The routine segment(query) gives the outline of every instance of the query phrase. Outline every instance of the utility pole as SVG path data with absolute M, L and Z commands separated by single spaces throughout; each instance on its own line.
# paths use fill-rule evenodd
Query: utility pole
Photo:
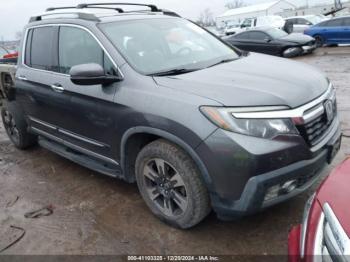
M 309 8 L 309 0 L 306 0 L 306 7 Z

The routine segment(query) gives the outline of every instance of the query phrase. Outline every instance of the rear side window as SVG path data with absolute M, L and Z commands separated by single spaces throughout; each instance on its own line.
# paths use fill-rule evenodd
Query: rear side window
M 335 27 L 342 26 L 343 24 L 343 19 L 337 19 L 329 21 L 326 23 L 327 28 L 328 27 Z
M 232 39 L 249 39 L 249 33 L 241 33 L 239 34 L 234 36 Z
M 42 27 L 40 28 L 31 29 L 28 34 L 27 41 L 26 49 L 25 64 L 29 66 L 34 68 L 43 70 L 54 71 L 56 67 L 55 54 L 55 48 L 56 32 L 55 27 Z
M 311 23 L 306 20 L 307 19 L 302 18 L 298 18 L 300 19 L 297 19 L 297 24 L 302 25 L 307 25 Z
M 269 38 L 268 35 L 264 34 L 266 33 L 258 32 L 250 32 L 250 39 L 255 40 L 260 40 L 258 41 L 262 40 L 261 41 L 265 40 Z

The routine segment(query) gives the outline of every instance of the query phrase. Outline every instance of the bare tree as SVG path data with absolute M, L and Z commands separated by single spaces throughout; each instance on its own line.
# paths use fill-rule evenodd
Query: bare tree
M 197 22 L 203 26 L 213 26 L 215 23 L 214 16 L 210 9 L 208 8 L 201 12 L 201 13 Z
M 244 1 L 245 0 L 236 0 L 228 2 L 225 5 L 226 8 L 229 9 L 234 9 L 242 7 L 246 5 Z

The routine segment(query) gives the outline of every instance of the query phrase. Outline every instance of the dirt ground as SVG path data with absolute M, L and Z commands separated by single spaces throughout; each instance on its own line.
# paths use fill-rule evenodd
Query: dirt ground
M 171 228 L 156 219 L 149 211 L 138 193 L 137 187 L 90 171 L 39 147 L 26 151 L 16 150 L 10 143 L 4 132 L 4 127 L 0 127 L 0 250 L 14 233 L 20 234 L 10 225 L 25 229 L 25 236 L 13 246 L 5 250 L 2 254 L 153 254 L 164 254 L 232 255 L 239 254 L 287 254 L 287 235 L 290 228 L 300 222 L 306 198 L 311 195 L 316 187 L 304 194 L 286 203 L 281 204 L 257 215 L 234 222 L 220 222 L 213 213 L 199 225 L 191 230 L 183 231 Z M 332 48 L 320 50 L 313 55 L 295 59 L 313 65 L 327 74 L 337 88 L 339 108 L 342 119 L 344 132 L 350 135 L 350 48 Z M 52 204 L 54 210 L 52 215 L 35 219 L 25 218 L 24 213 Z M 350 138 L 344 138 L 342 148 L 332 167 L 338 164 L 350 154 Z M 323 172 L 324 177 L 329 174 L 331 167 Z

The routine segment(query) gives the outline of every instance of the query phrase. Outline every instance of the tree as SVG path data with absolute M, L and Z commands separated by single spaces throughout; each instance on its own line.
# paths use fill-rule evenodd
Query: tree
M 210 9 L 208 8 L 201 12 L 200 16 L 198 20 L 198 23 L 203 26 L 213 26 L 215 23 L 214 16 Z
M 226 8 L 229 9 L 234 9 L 239 8 L 245 6 L 245 4 L 244 0 L 236 0 L 228 2 L 225 5 Z

